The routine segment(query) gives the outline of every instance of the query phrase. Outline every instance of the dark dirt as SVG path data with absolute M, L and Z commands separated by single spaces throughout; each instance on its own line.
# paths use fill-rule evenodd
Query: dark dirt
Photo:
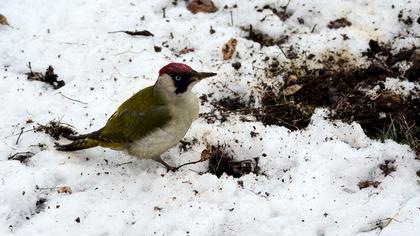
M 211 0 L 191 0 L 187 5 L 187 9 L 193 13 L 194 14 L 201 12 L 210 13 L 216 12 L 218 9 L 215 5 Z
M 239 70 L 241 67 L 241 63 L 239 62 L 234 62 L 233 64 L 232 62 L 232 66 L 235 70 Z
M 286 6 L 279 7 L 281 8 L 279 10 L 274 7 L 273 7 L 269 5 L 264 5 L 263 7 L 259 8 L 257 8 L 257 12 L 261 12 L 264 10 L 271 10 L 274 15 L 278 16 L 280 20 L 284 22 L 285 21 L 289 19 L 292 14 L 292 13 L 287 11 L 287 7 L 289 3 L 288 2 Z M 264 21 L 264 20 L 265 19 L 261 20 Z
M 404 12 L 401 10 L 398 15 L 398 19 L 400 23 L 401 22 L 409 26 L 413 24 L 413 19 L 409 16 L 404 17 Z
M 46 207 L 46 204 L 44 204 L 48 201 L 47 200 L 46 198 L 39 198 L 35 204 L 36 205 L 35 212 L 37 214 L 38 214 L 43 211 Z
M 154 51 L 157 52 L 161 52 L 162 50 L 162 48 L 158 46 L 154 46 Z
M 48 123 L 49 124 L 44 125 L 38 124 L 39 125 L 34 127 L 34 132 L 43 132 L 49 135 L 55 139 L 55 140 L 59 140 L 60 136 L 67 138 L 78 133 L 69 125 L 62 123 L 58 121 L 53 120 Z
M 273 38 L 262 32 L 258 30 L 254 29 L 252 25 L 249 25 L 249 27 L 240 27 L 243 31 L 248 33 L 248 34 L 245 38 L 252 41 L 259 43 L 262 47 L 266 46 L 281 45 L 287 42 L 288 38 L 288 36 L 287 35 L 282 37 L 278 39 Z
M 384 163 L 380 164 L 379 167 L 379 168 L 382 172 L 382 173 L 385 177 L 391 174 L 391 173 L 396 171 L 396 167 L 394 166 L 395 160 L 385 160 Z
M 191 149 L 193 145 L 197 144 L 198 143 L 198 139 L 194 138 L 190 141 L 186 140 L 187 139 L 180 140 L 180 141 L 178 146 L 180 150 L 181 152 L 181 150 L 185 152 Z
M 235 178 L 238 178 L 244 175 L 251 173 L 258 174 L 260 168 L 258 167 L 259 158 L 257 158 L 241 161 L 234 161 L 233 157 L 225 151 L 225 146 L 217 144 L 218 145 L 213 145 L 207 148 L 207 151 L 209 155 L 209 163 L 207 172 L 215 175 L 218 177 L 222 176 L 224 173 Z
M 31 64 L 29 61 L 28 67 L 30 70 L 30 72 L 24 74 L 28 75 L 27 76 L 27 79 L 31 81 L 35 81 L 33 80 L 44 82 L 50 84 L 54 89 L 58 89 L 64 86 L 65 84 L 66 83 L 62 80 L 57 80 L 58 77 L 59 76 L 54 73 L 54 69 L 51 65 L 49 66 L 44 74 L 40 72 L 36 72 L 32 71 Z
M 332 120 L 340 120 L 350 123 L 354 121 L 358 122 L 369 137 L 382 140 L 389 139 L 408 144 L 420 154 L 420 91 L 411 91 L 410 95 L 403 97 L 385 89 L 384 82 L 387 77 L 406 79 L 410 81 L 420 81 L 420 54 L 417 48 L 407 48 L 394 52 L 390 46 L 371 40 L 368 49 L 362 54 L 371 64 L 367 67 L 357 66 L 341 52 L 331 52 L 319 59 L 314 54 L 309 54 L 303 63 L 291 63 L 292 66 L 285 68 L 277 63 L 269 63 L 266 70 L 275 75 L 280 74 L 287 79 L 284 84 L 279 84 L 275 86 L 268 86 L 262 82 L 260 86 L 261 106 L 256 108 L 254 103 L 245 103 L 239 95 L 211 102 L 217 110 L 224 114 L 231 112 L 255 116 L 256 119 L 266 125 L 275 125 L 284 126 L 292 130 L 303 129 L 307 126 L 316 107 L 327 107 L 332 111 L 329 116 Z M 362 90 L 369 90 L 379 86 L 376 97 L 369 97 Z M 306 63 L 310 60 L 315 61 L 323 66 L 317 69 L 310 69 Z M 401 69 L 398 65 L 403 61 L 409 68 Z M 221 121 L 223 122 L 227 116 L 223 115 Z M 264 42 L 268 39 L 257 39 Z

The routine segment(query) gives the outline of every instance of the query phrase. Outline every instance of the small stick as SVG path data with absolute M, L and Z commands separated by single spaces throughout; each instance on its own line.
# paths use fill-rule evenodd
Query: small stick
M 312 33 L 313 33 L 317 25 L 318 24 L 315 24 L 312 29 L 311 32 Z
M 281 46 L 279 44 L 278 46 L 280 49 L 282 53 L 285 57 L 286 59 L 290 59 L 288 57 Z
M 23 134 L 24 128 L 25 127 L 22 127 L 18 137 L 15 144 L 18 145 L 19 140 L 22 134 Z
M 132 164 L 134 162 L 130 161 L 127 161 L 129 162 L 120 163 L 116 164 L 116 166 L 120 166 L 128 164 Z
M 285 13 L 287 9 L 291 1 L 292 0 L 288 0 L 287 4 L 285 4 L 287 5 L 283 7 Z
M 114 31 L 108 32 L 109 34 L 118 33 L 123 33 L 133 36 L 153 36 L 151 37 L 155 36 L 150 32 L 146 30 L 138 31 L 137 30 L 133 31 L 128 31 L 121 30 L 117 31 Z
M 69 97 L 65 95 L 61 92 L 59 92 L 57 93 L 63 96 L 63 97 L 72 101 L 77 102 L 82 104 L 87 105 L 88 103 L 80 101 L 81 100 L 77 100 Z
M 234 25 L 233 20 L 233 15 L 232 11 L 230 11 L 230 15 L 231 25 L 232 27 Z

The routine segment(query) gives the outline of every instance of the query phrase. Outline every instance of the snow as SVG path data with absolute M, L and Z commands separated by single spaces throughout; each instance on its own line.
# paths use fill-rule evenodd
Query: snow
M 198 174 L 206 169 L 205 162 L 169 174 L 159 164 L 146 160 L 138 160 L 119 152 L 97 148 L 74 153 L 62 153 L 54 150 L 54 140 L 43 133 L 24 132 L 16 144 L 21 128 L 28 131 L 34 125 L 25 123 L 29 119 L 42 125 L 55 118 L 74 126 L 81 133 L 99 129 L 119 104 L 138 90 L 154 83 L 158 70 L 170 61 L 185 62 L 197 70 L 218 72 L 218 77 L 196 85 L 195 91 L 198 95 L 213 93 L 213 99 L 226 97 L 235 92 L 248 97 L 257 82 L 255 78 L 264 76 L 264 57 L 273 56 L 286 63 L 281 50 L 276 46 L 260 48 L 257 43 L 247 40 L 240 26 L 252 26 L 274 37 L 290 35 L 287 45 L 319 55 L 328 50 L 344 50 L 356 56 L 366 49 L 370 38 L 392 43 L 397 48 L 419 43 L 420 24 L 414 23 L 409 28 L 397 20 L 399 10 L 415 18 L 419 16 L 420 2 L 404 0 L 382 1 L 378 0 L 290 1 L 288 9 L 292 15 L 285 23 L 268 10 L 257 12 L 255 6 L 262 8 L 266 3 L 278 9 L 288 1 L 214 1 L 219 10 L 215 13 L 193 15 L 186 9 L 184 1 L 143 1 L 139 0 L 121 1 L 1 0 L 0 13 L 6 16 L 13 27 L 0 26 L 0 65 L 0 96 L 2 103 L 0 134 L 3 138 L 0 150 L 0 235 L 302 235 L 400 235 L 420 235 L 420 183 L 416 173 L 420 168 L 414 152 L 406 145 L 369 139 L 357 123 L 347 124 L 325 119 L 325 110 L 317 109 L 308 128 L 293 132 L 283 127 L 265 126 L 257 122 L 243 122 L 238 116 L 230 116 L 228 122 L 209 124 L 203 118 L 195 121 L 186 137 L 187 141 L 196 138 L 200 141 L 185 153 L 175 146 L 162 156 L 169 163 L 178 164 L 198 159 L 206 144 L 229 144 L 228 150 L 240 161 L 260 156 L 260 166 L 264 175 L 249 174 L 237 179 L 224 175 L 220 178 L 210 174 Z M 66 85 L 57 91 L 46 84 L 25 79 L 29 60 L 34 71 L 44 71 L 50 64 Z M 239 56 L 223 62 L 220 49 L 232 36 L 237 39 Z M 384 86 L 389 89 L 395 88 L 403 94 L 418 86 L 388 78 Z M 21 150 L 37 153 L 25 164 L 7 160 L 8 156 Z M 155 37 L 132 37 L 123 33 L 109 34 L 112 30 L 150 30 Z M 328 22 L 345 16 L 353 26 L 332 30 L 327 28 Z M 385 177 L 378 166 L 386 160 L 395 160 L 396 171 Z M 358 183 L 365 180 L 376 180 L 382 182 L 377 188 L 370 187 L 359 190 Z M 381 231 L 372 229 L 376 221 L 389 218 L 394 219 Z M 194 52 L 178 57 L 174 54 L 185 47 L 194 48 Z M 60 186 L 70 186 L 72 194 L 56 192 Z M 240 74 L 232 68 L 231 62 L 241 61 Z M 38 143 L 47 144 L 45 151 L 37 147 Z M 211 110 L 207 104 L 201 107 L 202 112 Z M 304 25 L 298 24 L 297 17 L 305 19 Z M 154 46 L 163 47 L 161 52 L 154 52 Z M 36 202 L 45 197 L 44 207 Z M 342 40 L 341 34 L 347 34 L 350 40 Z M 210 25 L 215 31 L 214 35 L 209 33 Z M 260 134 L 251 138 L 250 131 Z M 83 102 L 71 101 L 66 96 Z M 164 7 L 166 18 L 162 18 Z

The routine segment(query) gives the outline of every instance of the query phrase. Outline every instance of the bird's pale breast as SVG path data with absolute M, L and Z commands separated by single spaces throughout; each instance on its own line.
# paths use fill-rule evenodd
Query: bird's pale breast
M 182 103 L 175 105 L 168 105 L 171 112 L 171 119 L 165 126 L 158 128 L 146 136 L 134 142 L 128 146 L 127 150 L 130 154 L 142 159 L 152 159 L 159 156 L 178 143 L 185 135 L 193 122 L 198 116 L 198 111 L 199 107 L 198 100 L 195 95 L 191 94 L 191 96 Z

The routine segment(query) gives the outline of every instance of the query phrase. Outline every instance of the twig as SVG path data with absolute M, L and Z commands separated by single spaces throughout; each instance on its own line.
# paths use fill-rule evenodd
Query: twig
M 129 161 L 127 162 L 115 164 L 115 166 L 120 166 L 128 164 L 132 164 L 134 162 L 131 161 Z
M 235 25 L 234 24 L 233 19 L 233 15 L 232 11 L 230 11 L 230 14 L 231 26 Z
M 154 36 L 150 31 L 144 30 L 140 31 L 134 30 L 136 31 L 114 31 L 108 32 L 109 34 L 116 33 L 125 33 L 132 36 Z
M 139 54 L 142 52 L 131 51 L 129 48 L 129 50 L 121 52 L 114 54 L 114 56 L 117 56 L 130 53 L 135 54 Z
M 286 11 L 291 1 L 292 0 L 288 0 L 287 4 L 285 5 L 287 6 L 281 7 L 284 9 L 284 13 Z
M 17 134 L 12 133 L 11 135 L 3 137 L 6 139 L 14 136 L 21 135 L 19 134 L 21 133 Z M 22 134 L 25 133 L 35 130 L 33 128 L 28 130 L 22 131 Z
M 57 93 L 63 96 L 63 97 L 72 101 L 77 102 L 82 104 L 87 105 L 88 103 L 80 101 L 81 100 L 77 100 L 69 97 L 65 95 L 61 92 L 59 92 Z
M 25 127 L 22 127 L 18 137 L 15 144 L 18 145 L 19 140 L 22 134 L 23 134 L 24 128 Z
M 289 58 L 286 54 L 283 49 L 279 44 L 278 46 L 280 49 L 282 53 L 285 57 L 288 61 L 289 59 Z
M 176 166 L 176 170 L 177 170 L 184 166 L 198 163 L 199 163 L 204 161 L 206 161 L 201 159 L 197 161 L 188 162 L 181 165 L 177 167 Z
M 317 25 L 318 24 L 315 24 L 312 29 L 311 32 L 312 33 L 313 33 Z

